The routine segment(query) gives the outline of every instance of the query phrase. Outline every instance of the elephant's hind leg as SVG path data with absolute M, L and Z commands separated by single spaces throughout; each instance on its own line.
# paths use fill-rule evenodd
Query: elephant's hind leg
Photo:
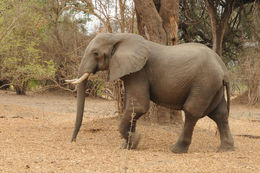
M 198 120 L 198 118 L 194 116 L 193 116 L 187 112 L 185 112 L 185 121 L 183 130 L 180 136 L 179 137 L 177 142 L 170 148 L 172 152 L 177 153 L 187 153 L 189 147 L 191 143 L 193 131 L 196 124 Z
M 218 150 L 219 152 L 224 151 L 234 150 L 234 141 L 230 130 L 229 125 L 228 119 L 229 115 L 226 102 L 224 98 L 225 97 L 223 97 L 220 103 L 213 112 L 211 112 L 208 116 L 216 122 L 220 135 L 221 144 Z
M 171 149 L 174 153 L 185 153 L 187 152 L 191 142 L 192 138 L 193 131 L 197 121 L 204 116 L 203 114 L 207 108 L 215 93 L 213 95 L 212 93 L 212 89 L 207 86 L 203 87 L 194 87 L 191 91 L 189 96 L 185 102 L 184 106 L 183 107 L 185 114 L 185 121 L 183 130 L 178 140 L 175 145 L 172 146 Z

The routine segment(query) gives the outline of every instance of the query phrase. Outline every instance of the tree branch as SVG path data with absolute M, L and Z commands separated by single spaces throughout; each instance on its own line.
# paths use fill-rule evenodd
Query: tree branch
M 15 24 L 19 17 L 14 17 L 11 23 L 4 32 L 0 38 L 0 46 L 2 42 L 8 35 L 9 35 L 16 26 L 15 25 Z
M 73 6 L 68 6 L 66 7 L 65 7 L 60 10 L 58 16 L 57 14 L 57 19 L 58 19 L 60 15 L 61 15 L 63 11 L 70 9 L 74 9 L 80 11 L 86 12 L 91 14 L 95 16 L 96 16 L 105 26 L 107 22 L 100 16 L 96 13 L 95 13 L 93 9 L 87 8 L 89 9 L 85 9 Z

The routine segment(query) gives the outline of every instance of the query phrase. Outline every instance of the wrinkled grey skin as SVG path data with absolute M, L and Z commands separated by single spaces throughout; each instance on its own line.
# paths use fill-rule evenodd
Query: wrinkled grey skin
M 126 106 L 124 111 L 124 115 L 119 126 L 119 130 L 125 141 L 123 148 L 136 148 L 140 139 L 140 135 L 135 132 L 136 122 L 138 118 L 148 111 L 150 100 L 157 104 L 177 110 L 183 110 L 185 113 L 185 122 L 183 130 L 177 142 L 170 149 L 175 153 L 183 153 L 187 152 L 191 141 L 194 127 L 199 118 L 207 116 L 215 121 L 219 130 L 221 143 L 219 151 L 233 150 L 234 146 L 233 138 L 231 134 L 228 121 L 229 111 L 229 90 L 227 70 L 221 59 L 215 52 L 203 45 L 192 43 L 169 46 L 160 45 L 144 39 L 140 36 L 133 34 L 113 34 L 108 33 L 97 35 L 90 43 L 85 52 L 79 68 L 79 77 L 87 72 L 92 73 L 102 70 L 109 70 L 109 81 L 121 78 L 125 84 L 126 94 Z M 72 139 L 74 142 L 82 122 L 85 98 L 84 95 L 84 89 L 87 79 L 78 85 L 77 100 L 77 115 L 75 129 Z M 131 116 L 134 108 L 136 114 L 130 127 Z M 225 90 L 227 93 L 227 103 L 224 95 Z M 130 129 L 132 133 L 129 133 Z

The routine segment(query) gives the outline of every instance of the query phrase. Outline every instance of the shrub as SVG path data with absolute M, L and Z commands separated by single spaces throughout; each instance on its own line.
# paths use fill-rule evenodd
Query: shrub
M 241 75 L 243 79 L 246 83 L 248 87 L 248 101 L 250 105 L 254 105 L 255 104 L 259 101 L 260 95 L 260 53 L 259 55 L 260 50 L 260 46 L 255 46 L 257 47 L 246 48 L 241 54 L 240 62 L 241 64 Z

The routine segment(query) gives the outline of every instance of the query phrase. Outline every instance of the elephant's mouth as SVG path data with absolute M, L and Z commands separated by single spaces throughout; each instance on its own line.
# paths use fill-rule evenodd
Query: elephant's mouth
M 98 70 L 98 66 L 96 66 L 92 73 L 95 74 L 96 74 L 96 73 Z
M 70 83 L 75 85 L 80 83 L 87 79 L 89 78 L 87 77 L 89 77 L 91 73 L 84 73 L 80 78 L 76 78 L 71 80 L 65 80 L 66 83 Z

